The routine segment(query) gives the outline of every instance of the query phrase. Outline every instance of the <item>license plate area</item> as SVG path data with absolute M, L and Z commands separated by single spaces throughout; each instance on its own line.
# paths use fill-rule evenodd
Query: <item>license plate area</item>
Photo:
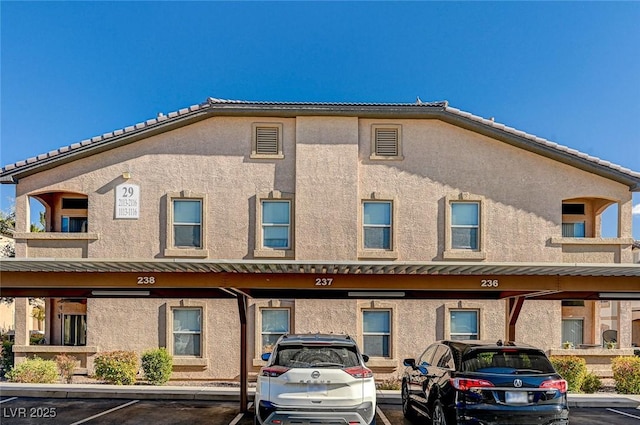
M 309 383 L 307 387 L 307 392 L 310 396 L 327 395 L 327 385 L 325 384 L 319 384 Z
M 529 401 L 528 392 L 524 391 L 505 391 L 505 403 L 510 404 L 527 404 Z

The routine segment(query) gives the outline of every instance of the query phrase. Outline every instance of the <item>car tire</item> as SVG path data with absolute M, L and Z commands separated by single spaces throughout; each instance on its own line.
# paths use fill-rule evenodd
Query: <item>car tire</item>
M 442 403 L 439 402 L 441 401 L 436 401 L 434 404 L 432 411 L 431 420 L 432 418 L 432 425 L 447 425 L 447 422 L 444 409 Z
M 374 417 L 370 423 L 369 425 L 376 425 L 376 418 Z
M 413 419 L 417 416 L 415 411 L 411 405 L 409 397 L 408 388 L 406 382 L 403 382 L 402 385 L 401 395 L 402 399 L 402 409 L 404 417 L 408 419 Z

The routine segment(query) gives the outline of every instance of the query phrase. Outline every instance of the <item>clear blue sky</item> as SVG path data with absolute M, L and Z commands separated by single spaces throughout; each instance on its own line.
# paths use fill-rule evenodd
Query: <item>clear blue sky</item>
M 424 101 L 448 100 L 450 105 L 571 147 L 640 172 L 640 2 L 304 2 L 1 2 L 1 160 L 2 166 L 154 117 L 160 112 L 169 112 L 204 101 L 208 97 L 249 100 L 295 101 L 414 102 L 417 95 Z M 640 239 L 640 194 L 635 194 L 634 237 Z M 1 207 L 5 209 L 14 186 L 2 185 Z

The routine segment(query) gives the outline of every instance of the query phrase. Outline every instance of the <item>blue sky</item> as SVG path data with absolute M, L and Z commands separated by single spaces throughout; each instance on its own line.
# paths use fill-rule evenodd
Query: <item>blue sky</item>
M 640 2 L 74 2 L 1 2 L 1 165 L 5 165 L 129 125 L 215 97 L 246 100 L 356 102 L 414 102 L 417 95 L 424 101 L 448 100 L 451 106 L 488 118 L 640 172 Z M 640 194 L 635 194 L 634 237 L 640 239 Z M 5 210 L 14 187 L 2 185 L 0 204 Z M 605 217 L 604 233 L 612 232 L 609 218 Z

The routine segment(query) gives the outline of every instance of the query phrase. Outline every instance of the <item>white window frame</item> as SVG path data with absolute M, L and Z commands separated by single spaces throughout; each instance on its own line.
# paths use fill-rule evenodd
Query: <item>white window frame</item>
M 260 202 L 262 203 L 261 210 L 263 213 L 261 218 L 262 236 L 262 249 L 275 249 L 286 250 L 291 248 L 291 200 L 262 199 Z M 265 208 L 265 204 L 277 204 L 275 203 L 287 204 L 289 216 L 287 224 L 277 223 L 269 223 L 265 222 L 264 214 Z M 265 233 L 266 229 L 272 227 L 281 227 L 286 228 L 287 232 L 287 242 L 286 246 L 280 247 L 273 247 L 265 246 Z
M 445 215 L 444 226 L 445 248 L 443 254 L 443 259 L 460 260 L 485 260 L 487 255 L 485 250 L 487 229 L 486 222 L 486 203 L 484 197 L 470 194 L 465 192 L 445 197 Z M 478 246 L 476 249 L 454 248 L 452 245 L 453 222 L 452 217 L 452 205 L 456 203 L 474 203 L 478 205 L 478 223 L 477 242 Z
M 453 211 L 456 206 L 465 205 L 473 205 L 477 206 L 476 216 L 476 220 L 478 224 L 453 224 L 453 219 L 450 227 L 451 237 L 451 241 L 452 249 L 468 250 L 473 251 L 478 251 L 480 246 L 480 203 L 476 201 L 458 201 L 450 203 L 451 213 L 452 218 L 453 216 Z M 454 246 L 453 237 L 454 229 L 475 229 L 477 235 L 476 242 L 476 246 L 464 247 L 459 247 Z
M 480 322 L 481 318 L 481 314 L 480 310 L 476 309 L 462 308 L 454 308 L 448 310 L 449 334 L 449 338 L 452 339 L 457 336 L 475 336 L 476 338 L 472 340 L 480 340 L 481 328 L 481 324 Z M 464 333 L 454 333 L 452 330 L 452 314 L 453 314 L 459 312 L 466 312 L 464 313 L 472 312 L 476 314 L 476 332 Z M 464 339 L 469 341 L 469 338 Z
M 404 160 L 402 152 L 402 126 L 399 124 L 371 124 L 371 147 L 370 160 Z M 379 137 L 378 139 L 379 131 L 391 131 L 396 133 L 396 151 L 395 155 L 382 154 L 378 152 Z
M 259 258 L 294 258 L 295 254 L 295 196 L 291 193 L 285 193 L 275 190 L 268 192 L 258 193 L 256 196 L 256 205 L 255 218 L 256 222 L 255 231 L 255 242 L 254 257 Z M 288 202 L 289 206 L 288 243 L 287 248 L 272 248 L 264 246 L 263 202 Z
M 291 333 L 291 310 L 288 308 L 283 308 L 267 307 L 265 308 L 261 308 L 260 311 L 261 320 L 260 323 L 260 346 L 264 352 L 265 347 L 263 343 L 263 335 L 277 335 L 281 336 L 282 335 Z M 268 311 L 285 311 L 287 314 L 287 330 L 284 332 L 272 332 L 264 330 L 264 313 Z
M 171 335 L 172 355 L 175 357 L 184 357 L 189 358 L 193 357 L 202 358 L 204 349 L 203 348 L 203 339 L 202 335 L 203 329 L 203 309 L 200 307 L 175 307 L 171 309 Z M 174 328 L 174 320 L 176 311 L 195 311 L 199 312 L 200 318 L 199 327 L 199 331 L 176 331 Z M 177 354 L 175 351 L 175 337 L 177 334 L 182 335 L 198 335 L 200 346 L 200 353 L 193 355 L 189 355 Z
M 371 357 L 377 357 L 385 359 L 389 359 L 392 358 L 392 344 L 393 322 L 392 316 L 393 314 L 392 309 L 374 308 L 369 308 L 367 309 L 362 309 L 361 312 L 363 326 L 362 337 L 362 348 L 364 351 L 365 343 L 365 339 L 368 337 L 375 337 L 386 336 L 388 339 L 388 352 L 383 354 L 382 356 L 373 356 L 369 353 L 363 352 Z M 365 332 L 364 327 L 364 317 L 366 313 L 387 313 L 389 332 Z
M 263 123 L 252 123 L 252 145 L 250 157 L 254 159 L 284 159 L 283 148 L 283 124 L 277 123 L 261 122 Z M 276 137 L 277 149 L 277 153 L 265 153 L 259 152 L 259 138 L 258 134 L 261 129 L 274 129 L 277 133 Z
M 363 237 L 362 250 L 380 250 L 389 251 L 393 250 L 393 202 L 388 200 L 366 200 L 362 202 L 362 225 Z M 366 223 L 365 209 L 368 204 L 384 204 L 389 205 L 389 220 L 388 224 L 370 224 Z M 366 247 L 366 228 L 376 229 L 375 228 L 389 229 L 389 247 L 373 248 Z
M 167 220 L 164 256 L 168 257 L 177 257 L 206 258 L 209 254 L 207 247 L 207 199 L 206 194 L 197 193 L 185 190 L 180 192 L 167 193 L 166 202 L 166 212 Z M 180 247 L 174 245 L 175 238 L 174 231 L 175 227 L 174 218 L 174 201 L 199 201 L 201 209 L 200 220 L 200 247 Z M 186 225 L 189 223 L 179 223 Z

